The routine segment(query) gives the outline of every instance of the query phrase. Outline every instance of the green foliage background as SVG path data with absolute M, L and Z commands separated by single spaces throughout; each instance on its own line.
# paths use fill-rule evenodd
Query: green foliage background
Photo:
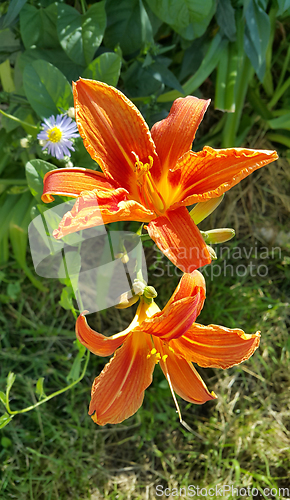
M 77 381 L 84 365 L 84 352 L 74 341 L 73 299 L 69 283 L 40 280 L 35 274 L 27 250 L 27 227 L 32 218 L 46 208 L 40 200 L 43 176 L 49 169 L 66 166 L 69 160 L 77 167 L 97 168 L 78 138 L 71 158 L 59 161 L 43 152 L 36 138 L 43 118 L 66 112 L 73 106 L 71 82 L 81 77 L 96 79 L 118 87 L 137 105 L 150 126 L 166 116 L 174 99 L 190 94 L 212 99 L 212 104 L 197 136 L 193 148 L 246 146 L 267 149 L 279 148 L 280 161 L 258 172 L 228 193 L 225 202 L 206 222 L 206 228 L 233 224 L 238 234 L 240 248 L 266 244 L 262 234 L 273 230 L 267 244 L 274 244 L 280 234 L 280 246 L 268 263 L 269 274 L 265 278 L 249 276 L 225 276 L 208 279 L 208 299 L 201 321 L 241 327 L 246 331 L 263 330 L 261 348 L 247 364 L 224 372 L 216 370 L 201 371 L 207 383 L 219 396 L 218 402 L 200 408 L 181 402 L 184 419 L 194 428 L 196 435 L 190 435 L 179 427 L 169 391 L 157 369 L 154 383 L 147 392 L 143 408 L 127 422 L 117 427 L 97 428 L 86 415 L 92 378 L 103 368 L 104 360 L 94 359 L 81 383 L 31 412 L 10 417 L 3 407 L 0 456 L 1 468 L 0 499 L 45 499 L 154 498 L 154 485 L 163 484 L 171 487 L 195 484 L 209 487 L 218 483 L 258 487 L 261 499 L 263 487 L 290 487 L 289 472 L 289 387 L 289 272 L 289 211 L 290 89 L 289 0 L 108 0 L 99 2 L 35 0 L 12 0 L 0 3 L 0 256 L 1 386 L 0 399 L 6 404 L 5 383 L 13 407 L 21 409 L 37 403 L 49 394 Z M 107 334 L 123 329 L 130 319 L 130 310 L 120 315 L 116 310 L 94 316 L 95 328 Z M 160 306 L 166 302 L 178 278 L 167 273 L 155 283 Z M 149 246 L 146 255 L 153 271 L 152 253 Z M 226 262 L 236 264 L 231 255 Z

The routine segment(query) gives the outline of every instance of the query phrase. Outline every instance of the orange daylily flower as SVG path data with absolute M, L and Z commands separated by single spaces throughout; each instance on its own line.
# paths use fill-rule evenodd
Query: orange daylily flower
M 171 261 L 185 273 L 211 262 L 208 249 L 197 227 L 190 216 L 186 206 L 220 196 L 255 170 L 277 159 L 277 152 L 237 148 L 216 150 L 208 147 L 197 153 L 190 150 L 196 132 L 210 101 L 190 96 L 175 100 L 167 118 L 155 124 L 150 131 L 140 112 L 121 92 L 106 84 L 91 80 L 81 79 L 74 84 L 74 94 L 77 125 L 85 146 L 91 156 L 102 167 L 103 173 L 79 168 L 53 170 L 45 175 L 42 201 L 51 202 L 55 193 L 79 198 L 72 210 L 65 215 L 54 235 L 56 239 L 75 231 L 105 223 L 133 220 L 148 223 L 147 229 L 150 236 Z
M 202 367 L 210 367 L 229 368 L 249 358 L 259 345 L 260 332 L 249 335 L 238 329 L 231 329 L 215 325 L 204 326 L 194 322 L 202 308 L 205 298 L 205 284 L 203 276 L 197 270 L 192 273 L 183 275 L 174 293 L 162 311 L 153 300 L 149 304 L 142 298 L 132 322 L 126 330 L 110 337 L 105 337 L 88 326 L 84 315 L 79 316 L 76 323 L 76 333 L 78 340 L 93 353 L 100 356 L 108 356 L 116 352 L 93 384 L 89 412 L 95 422 L 100 425 L 119 423 L 134 414 L 142 404 L 145 389 L 151 384 L 153 371 L 156 363 L 160 363 L 163 372 L 173 390 L 186 401 L 197 404 L 202 404 L 217 397 L 210 392 L 192 364 L 192 361 Z

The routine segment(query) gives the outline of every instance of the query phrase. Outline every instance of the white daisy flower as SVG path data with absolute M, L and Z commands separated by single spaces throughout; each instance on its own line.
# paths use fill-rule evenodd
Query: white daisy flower
M 70 150 L 74 151 L 75 150 L 72 144 L 72 138 L 79 137 L 76 124 L 66 115 L 57 115 L 56 117 L 52 116 L 48 119 L 44 119 L 44 123 L 42 123 L 43 131 L 38 134 L 37 137 L 44 145 L 42 150 L 47 149 L 49 154 L 56 157 L 58 160 L 62 160 L 65 155 L 70 157 L 71 155 Z

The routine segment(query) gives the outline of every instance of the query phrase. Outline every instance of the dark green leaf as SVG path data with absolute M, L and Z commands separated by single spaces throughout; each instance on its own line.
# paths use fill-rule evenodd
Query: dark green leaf
M 164 84 L 181 92 L 183 92 L 183 89 L 179 82 L 173 73 L 165 66 L 157 62 L 154 62 L 153 64 L 148 67 L 148 71 L 151 76 L 158 81 Z
M 32 194 L 36 199 L 39 203 L 41 201 L 41 197 L 43 190 L 43 181 L 44 175 L 48 172 L 57 168 L 53 165 L 45 161 L 39 159 L 35 159 L 26 163 L 25 169 L 26 171 L 26 176 L 28 185 Z
M 0 29 L 4 29 L 10 26 L 19 13 L 23 6 L 26 2 L 28 0 L 11 0 L 9 4 L 7 14 L 0 19 Z
M 22 10 L 20 14 L 20 29 L 22 38 L 24 45 L 27 49 L 36 44 L 38 48 L 48 48 L 50 49 L 59 46 L 56 27 L 57 19 L 57 7 L 55 3 L 44 9 L 38 9 L 32 5 L 26 5 Z
M 86 13 L 82 15 L 75 9 L 69 5 L 61 4 L 58 5 L 58 14 L 57 29 L 60 42 L 63 48 L 72 61 L 83 66 L 87 66 L 92 60 L 96 50 L 101 44 L 106 25 L 105 1 L 92 5 Z
M 84 70 L 83 66 L 75 64 L 67 55 L 62 49 L 39 49 L 36 47 L 28 49 L 19 56 L 19 66 L 22 71 L 23 72 L 26 65 L 40 59 L 44 60 L 51 63 L 61 71 L 65 76 L 69 82 L 77 80 Z
M 244 49 L 252 64 L 257 74 L 258 78 L 262 81 L 264 76 L 266 67 L 265 64 L 266 51 L 270 36 L 271 29 L 269 16 L 262 9 L 255 0 L 250 0 L 248 7 L 245 14 L 246 21 L 244 43 Z
M 65 111 L 73 105 L 72 89 L 66 78 L 61 72 L 61 71 L 51 64 L 42 60 L 38 60 L 26 66 L 24 71 L 23 78 L 24 87 L 27 98 L 32 107 L 40 117 L 49 117 Z
M 151 24 L 146 11 L 141 1 L 142 0 L 120 0 L 118 3 L 118 8 L 116 8 L 116 0 L 107 0 L 106 5 L 106 9 L 108 20 L 107 27 L 104 38 L 106 46 L 113 49 L 119 44 L 124 54 L 131 54 L 141 49 L 147 44 L 153 43 L 153 37 Z
M 218 0 L 216 14 L 216 18 L 219 25 L 225 34 L 229 39 L 229 40 L 234 41 L 236 37 L 236 28 L 235 15 L 235 11 L 231 4 L 231 0 Z
M 9 424 L 13 417 L 14 416 L 11 416 L 7 413 L 3 414 L 0 418 L 0 429 L 4 428 L 5 426 Z
M 82 74 L 83 77 L 100 81 L 108 84 L 114 86 L 116 86 L 119 78 L 121 66 L 122 61 L 119 55 L 111 52 L 106 52 L 101 55 L 89 64 L 89 65 Z

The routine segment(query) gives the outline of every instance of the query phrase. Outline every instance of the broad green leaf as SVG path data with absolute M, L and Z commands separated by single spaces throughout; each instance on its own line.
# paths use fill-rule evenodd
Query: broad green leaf
M 57 19 L 57 7 L 55 3 L 44 9 L 38 9 L 32 5 L 28 4 L 21 10 L 20 17 L 20 27 L 21 35 L 25 48 L 27 49 L 36 44 L 38 48 L 47 48 L 51 49 L 60 45 L 59 44 L 56 27 Z
M 37 382 L 36 386 L 36 390 L 35 391 L 39 399 L 45 398 L 46 396 L 45 392 L 44 391 L 43 385 L 44 381 L 44 377 L 40 377 Z
M 79 14 L 79 12 L 71 6 L 63 4 L 58 4 L 58 12 L 57 29 L 60 43 L 63 48 L 72 61 L 83 66 L 87 66 L 92 60 L 96 50 L 100 45 L 102 41 L 106 25 L 105 1 L 103 1 L 92 5 L 84 15 Z
M 13 417 L 13 415 L 8 415 L 10 414 L 7 413 L 3 414 L 0 418 L 0 429 L 4 428 L 5 426 L 9 424 Z
M 8 10 L 5 16 L 2 16 L 4 17 L 0 19 L 0 28 L 1 30 L 6 28 L 9 27 L 17 16 L 27 0 L 11 0 L 8 7 Z
M 8 438 L 4 436 L 1 439 L 1 444 L 3 448 L 8 448 L 12 446 L 12 441 Z
M 245 13 L 246 21 L 244 43 L 244 49 L 252 64 L 260 81 L 262 81 L 264 76 L 266 67 L 265 62 L 266 52 L 270 36 L 271 28 L 269 17 L 265 11 L 261 8 L 256 0 L 250 0 L 248 7 Z
M 71 85 L 70 85 L 65 77 L 58 68 L 43 60 L 38 60 L 25 67 L 23 77 L 23 83 L 27 99 L 34 110 L 41 118 L 56 115 L 66 110 L 73 105 L 73 101 Z
M 97 58 L 89 64 L 89 65 L 82 74 L 83 77 L 100 81 L 116 87 L 119 78 L 122 61 L 119 55 L 111 52 L 107 52 L 102 54 Z
M 210 20 L 214 13 L 215 7 L 213 0 L 205 0 L 201 2 L 198 0 L 159 0 L 157 3 L 156 0 L 147 0 L 147 2 L 154 13 L 158 17 L 164 22 L 168 24 L 178 33 L 185 38 L 191 40 L 202 35 L 210 21 Z
M 146 45 L 153 43 L 153 38 L 152 27 L 149 18 L 141 0 L 120 0 L 118 3 L 118 8 L 116 8 L 116 0 L 107 0 L 106 5 L 106 9 L 108 20 L 107 27 L 104 38 L 105 45 L 113 49 L 119 44 L 124 54 L 131 54 L 138 51 Z
M 43 192 L 43 179 L 46 173 L 57 168 L 53 165 L 43 160 L 38 159 L 34 159 L 26 163 L 25 169 L 26 171 L 26 177 L 28 185 L 32 194 L 36 199 L 39 203 L 41 201 L 41 197 Z
M 230 41 L 234 41 L 236 36 L 236 28 L 235 15 L 235 11 L 231 4 L 231 0 L 218 0 L 217 4 L 216 17 L 218 24 Z
M 60 70 L 69 82 L 77 80 L 84 70 L 84 66 L 79 65 L 73 62 L 67 55 L 62 48 L 58 49 L 41 49 L 34 47 L 27 50 L 20 54 L 18 59 L 19 69 L 23 72 L 26 65 L 31 63 L 37 60 L 41 59 L 51 63 Z

